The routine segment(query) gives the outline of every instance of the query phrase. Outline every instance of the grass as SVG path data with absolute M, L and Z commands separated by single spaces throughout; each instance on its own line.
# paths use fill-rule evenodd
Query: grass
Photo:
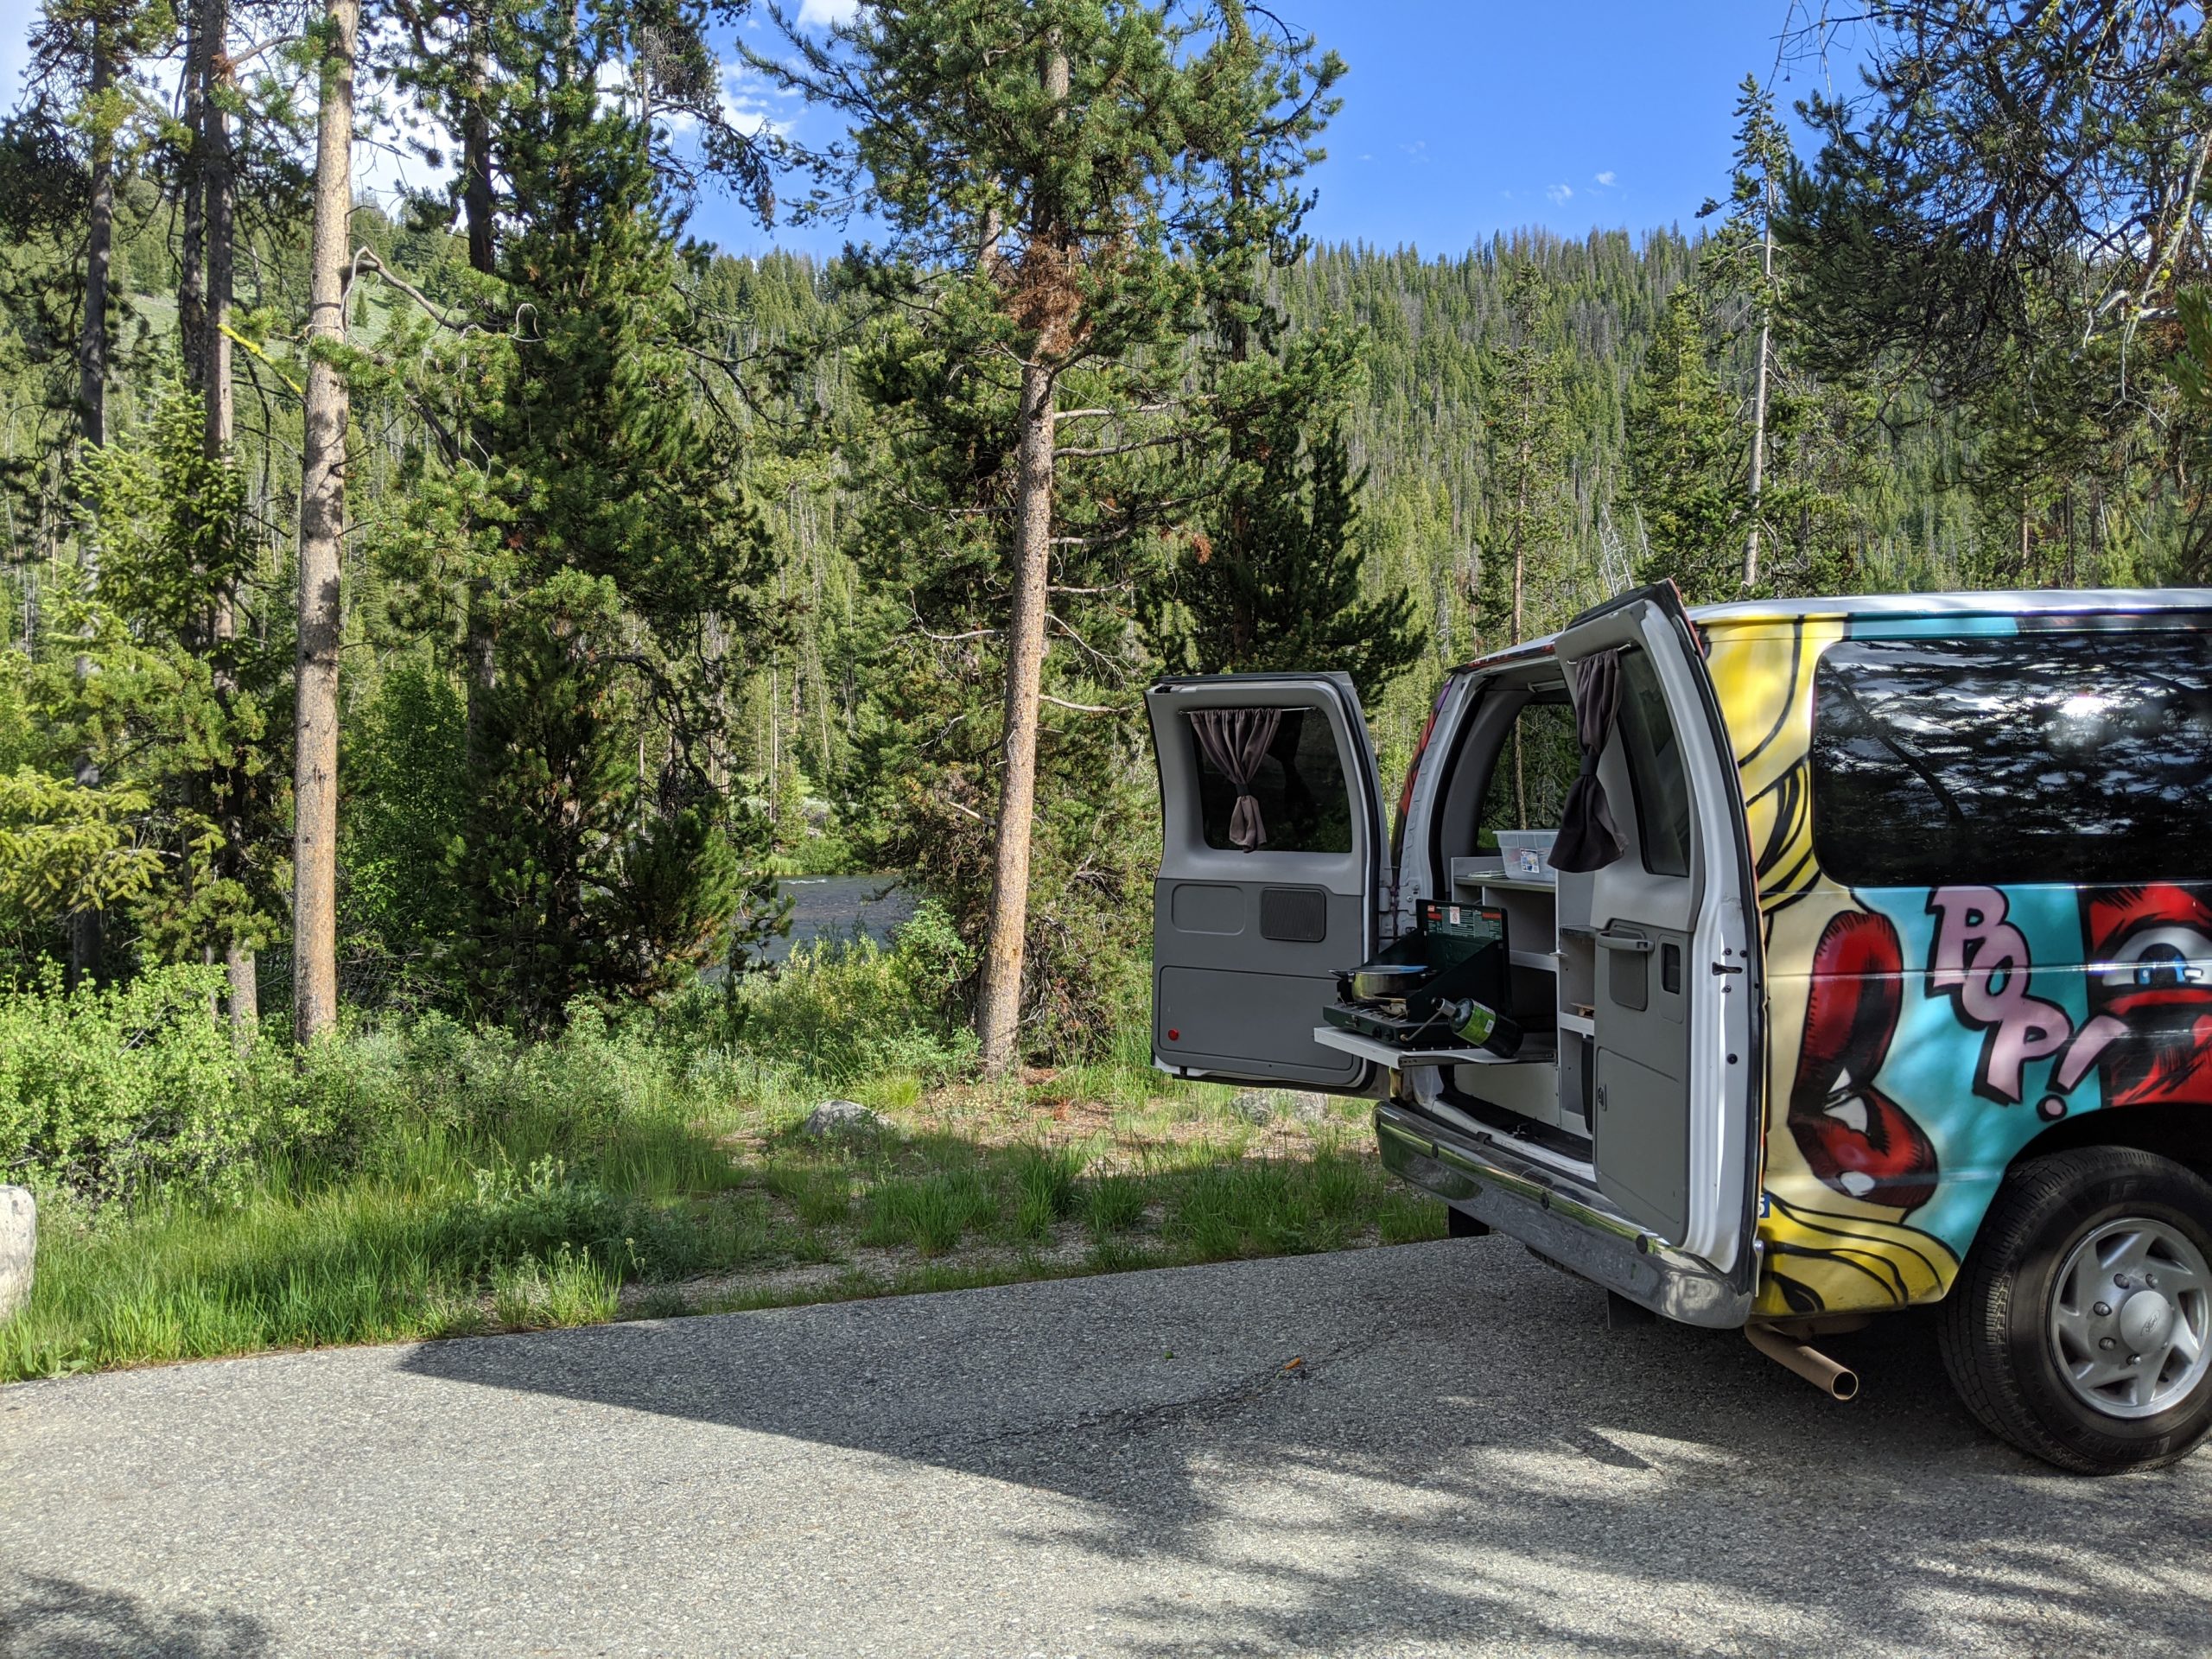
M 1228 1088 L 1169 1083 L 1135 1055 L 991 1086 L 957 1081 L 962 1060 L 918 1022 L 873 1060 L 830 1028 L 865 1022 L 851 1007 L 887 961 L 861 954 L 836 968 L 845 980 L 795 986 L 798 1015 L 779 1027 L 758 1009 L 745 1043 L 612 1032 L 585 1021 L 559 1042 L 527 1046 L 436 1024 L 357 1039 L 311 1079 L 331 1108 L 271 1151 L 233 1153 L 216 1179 L 104 1189 L 94 1200 L 44 1184 L 35 1294 L 0 1331 L 0 1380 L 268 1350 L 489 1332 L 842 1299 L 1440 1237 L 1442 1207 L 1387 1180 L 1373 1154 L 1364 1102 L 1243 1101 Z M 861 1100 L 880 1116 L 875 1132 L 813 1139 L 799 1128 L 810 1107 L 834 1093 Z M 807 1039 L 806 1059 L 772 1058 L 792 1030 Z

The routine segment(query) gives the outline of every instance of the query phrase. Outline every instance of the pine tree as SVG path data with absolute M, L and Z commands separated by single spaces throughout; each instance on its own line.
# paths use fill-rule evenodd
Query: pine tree
M 1280 114 L 1306 106 L 1318 67 L 1301 44 L 1253 48 L 1239 7 L 1173 27 L 1162 13 L 1117 0 L 940 0 L 937 4 L 876 4 L 823 41 L 787 29 L 790 61 L 755 59 L 763 69 L 847 119 L 852 144 L 816 158 L 823 190 L 872 207 L 890 232 L 885 247 L 855 252 L 855 276 L 896 317 L 863 386 L 892 424 L 890 512 L 876 526 L 922 542 L 891 555 L 902 568 L 935 563 L 939 590 L 969 613 L 995 588 L 986 620 L 929 632 L 989 640 L 1001 689 L 977 1020 L 984 1069 L 1000 1074 L 1017 1062 L 1037 824 L 1076 810 L 1039 794 L 1045 709 L 1089 717 L 1113 706 L 1046 689 L 1068 673 L 1047 659 L 1056 633 L 1082 676 L 1104 664 L 1128 697 L 1128 653 L 1109 621 L 1097 629 L 1111 650 L 1063 615 L 1055 601 L 1135 595 L 1146 540 L 1179 517 L 1174 485 L 1145 461 L 1177 443 L 1182 397 L 1175 346 L 1199 321 L 1211 259 L 1250 257 L 1216 234 L 1234 211 L 1236 167 L 1293 171 L 1307 128 Z M 1085 733 L 1071 747 L 1110 757 L 1117 738 Z
M 1547 331 L 1550 285 L 1539 267 L 1527 263 L 1515 264 L 1505 282 L 1506 331 L 1487 399 L 1486 424 L 1491 459 L 1488 514 L 1491 534 L 1478 576 L 1477 616 L 1484 649 L 1497 649 L 1529 637 L 1531 582 L 1538 562 L 1558 563 L 1567 524 L 1558 487 L 1568 451 L 1568 429 L 1560 359 Z
M 496 172 L 503 186 L 497 268 L 472 302 L 507 326 L 451 332 L 435 315 L 416 318 L 385 352 L 382 393 L 417 417 L 404 501 L 379 531 L 380 566 L 396 582 L 403 626 L 457 612 L 471 709 L 467 756 L 472 779 L 513 822 L 474 816 L 463 849 L 448 861 L 464 994 L 478 1007 L 515 1006 L 534 1027 L 556 1020 L 571 995 L 664 987 L 676 963 L 722 952 L 741 899 L 760 909 L 766 893 L 737 884 L 734 850 L 764 851 L 766 826 L 735 802 L 718 764 L 730 715 L 729 678 L 773 632 L 754 590 L 766 543 L 742 486 L 736 431 L 693 391 L 693 315 L 681 284 L 697 276 L 701 257 L 685 245 L 647 120 L 625 101 L 603 96 L 604 69 L 625 51 L 626 14 L 513 13 L 503 28 Z M 506 628 L 536 618 L 511 649 Z M 577 642 L 557 650 L 547 629 Z
M 1742 448 L 1728 401 L 1707 357 L 1702 296 L 1694 285 L 1685 284 L 1670 297 L 1662 327 L 1649 347 L 1631 388 L 1625 435 L 1629 464 L 1628 503 L 1641 521 L 1648 552 L 1635 572 L 1637 582 L 1673 581 L 1693 602 L 1711 602 L 1733 591 L 1740 574 L 1741 520 L 1746 505 L 1740 485 Z

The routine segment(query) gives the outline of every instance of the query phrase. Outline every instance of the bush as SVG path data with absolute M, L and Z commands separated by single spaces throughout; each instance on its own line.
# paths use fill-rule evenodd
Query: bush
M 293 1092 L 278 1058 L 240 1059 L 210 1005 L 225 980 L 221 969 L 176 966 L 151 971 L 124 985 L 63 995 L 52 969 L 30 987 L 0 991 L 0 1171 L 37 1185 L 61 1185 L 92 1201 L 112 1200 L 177 1182 L 219 1197 L 235 1192 L 254 1156 L 277 1145 L 307 1146 L 340 1131 L 353 1106 L 349 1091 L 327 1077 Z
M 973 1034 L 960 1020 L 957 1000 L 973 955 L 941 906 L 927 902 L 899 930 L 889 950 L 869 940 L 823 942 L 797 950 L 782 967 L 739 976 L 719 1009 L 705 1010 L 702 993 L 695 994 L 693 1019 L 703 1030 L 771 1065 L 787 1065 L 835 1086 L 886 1073 L 907 1073 L 935 1082 L 968 1065 L 976 1050 Z

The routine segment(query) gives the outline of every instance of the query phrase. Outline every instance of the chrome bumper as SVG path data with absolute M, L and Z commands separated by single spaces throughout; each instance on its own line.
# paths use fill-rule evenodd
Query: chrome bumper
M 1375 1121 L 1382 1162 L 1393 1173 L 1521 1242 L 1552 1262 L 1668 1319 L 1699 1326 L 1736 1329 L 1746 1324 L 1751 1310 L 1755 1274 L 1746 1271 L 1742 1282 L 1609 1211 L 1599 1193 L 1564 1174 L 1518 1155 L 1506 1143 L 1448 1127 L 1397 1100 L 1378 1103 Z

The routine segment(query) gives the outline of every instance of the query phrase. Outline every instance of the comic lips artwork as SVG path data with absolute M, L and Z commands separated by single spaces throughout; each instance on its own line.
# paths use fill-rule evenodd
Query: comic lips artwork
M 1864 912 L 1846 912 L 1830 919 L 1816 947 L 1803 1041 L 1789 1102 L 1788 1125 L 1812 1173 L 1827 1186 L 1850 1198 L 1907 1212 L 1928 1202 L 1936 1192 L 1940 1173 L 1935 1147 L 1916 1122 L 1874 1085 L 1899 1022 L 1904 984 L 1903 956 L 1897 929 L 1885 916 Z
M 2171 883 L 2095 890 L 2084 895 L 2092 968 L 2088 980 L 2091 1009 L 2122 1028 L 2102 1047 L 2098 1058 L 2108 1105 L 2212 1103 L 2212 902 L 2202 891 Z

